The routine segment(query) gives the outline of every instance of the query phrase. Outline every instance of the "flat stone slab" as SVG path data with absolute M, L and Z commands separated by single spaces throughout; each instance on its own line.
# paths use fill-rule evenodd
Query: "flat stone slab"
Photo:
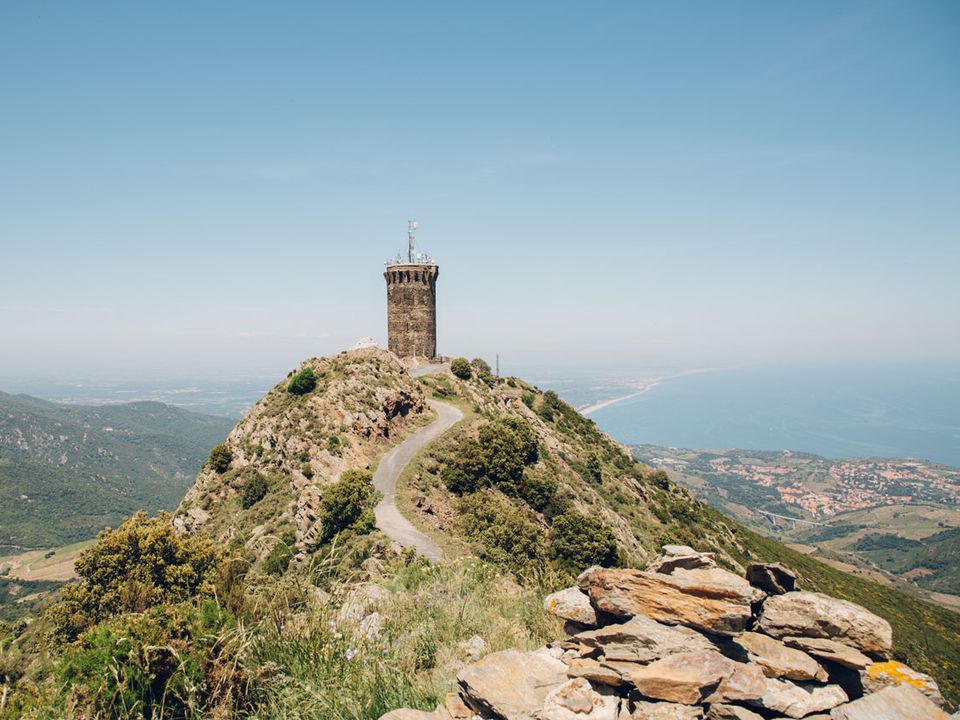
M 733 635 L 743 631 L 752 619 L 751 604 L 761 592 L 752 587 L 745 579 L 718 568 L 674 571 L 671 575 L 626 569 L 590 568 L 578 578 L 578 586 L 590 596 L 592 604 L 601 611 L 619 618 L 629 618 L 641 615 L 667 624 L 684 625 L 718 634 Z
M 566 664 L 541 652 L 527 652 L 511 649 L 493 653 L 463 668 L 457 676 L 464 700 L 476 710 L 509 720 L 526 720 L 539 713 L 550 691 L 568 681 Z
M 892 646 L 892 629 L 888 622 L 857 604 L 818 593 L 797 591 L 769 597 L 764 604 L 758 624 L 760 631 L 777 638 L 799 636 L 830 639 L 844 643 L 866 653 L 888 654 Z
M 848 704 L 833 709 L 831 716 L 832 720 L 949 720 L 949 716 L 917 690 L 907 685 L 901 685 L 894 687 L 887 687 L 874 694 L 867 695 Z

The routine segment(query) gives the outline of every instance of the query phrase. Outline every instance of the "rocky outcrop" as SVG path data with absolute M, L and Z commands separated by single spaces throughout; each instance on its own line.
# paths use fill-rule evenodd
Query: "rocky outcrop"
M 589 597 L 577 588 L 569 588 L 548 595 L 544 601 L 544 609 L 549 613 L 569 621 L 590 626 L 597 626 L 597 613 L 591 604 Z
M 544 610 L 568 621 L 569 637 L 532 653 L 510 650 L 493 653 L 463 668 L 458 677 L 460 693 L 436 709 L 440 720 L 728 720 L 947 720 L 947 716 L 937 708 L 941 696 L 933 679 L 897 662 L 878 662 L 868 656 L 888 653 L 892 638 L 887 623 L 856 604 L 789 588 L 792 573 L 784 567 L 750 574 L 766 591 L 753 587 L 747 580 L 717 567 L 690 548 L 668 548 L 645 570 L 591 568 L 580 576 L 577 586 L 547 596 Z M 387 716 L 388 720 L 406 720 L 406 716 Z
M 778 564 L 767 564 L 755 563 L 748 566 L 746 572 L 746 578 L 752 584 L 770 594 L 784 594 L 795 590 L 796 582 L 796 577 L 793 572 Z
M 684 625 L 717 634 L 735 634 L 744 630 L 752 617 L 751 605 L 762 592 L 753 588 L 742 578 L 720 569 L 675 570 L 672 575 L 625 569 L 591 568 L 578 578 L 579 588 L 589 595 L 592 603 L 599 610 L 617 618 L 627 618 L 642 615 L 659 622 Z
M 828 596 L 820 593 L 796 591 L 770 597 L 764 605 L 758 625 L 763 632 L 777 638 L 796 635 L 837 640 L 866 653 L 872 653 L 887 656 L 892 648 L 892 631 L 888 622 L 853 603 Z

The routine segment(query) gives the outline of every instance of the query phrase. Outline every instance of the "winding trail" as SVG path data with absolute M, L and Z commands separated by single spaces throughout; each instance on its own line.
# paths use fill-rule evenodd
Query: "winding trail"
M 429 425 L 419 429 L 384 455 L 373 474 L 373 484 L 383 494 L 383 498 L 375 509 L 377 527 L 393 540 L 406 547 L 415 547 L 420 554 L 432 560 L 442 560 L 442 551 L 435 542 L 415 528 L 400 512 L 395 504 L 396 485 L 398 477 L 415 454 L 435 440 L 463 417 L 462 412 L 454 406 L 431 399 L 427 403 L 436 411 L 438 418 Z

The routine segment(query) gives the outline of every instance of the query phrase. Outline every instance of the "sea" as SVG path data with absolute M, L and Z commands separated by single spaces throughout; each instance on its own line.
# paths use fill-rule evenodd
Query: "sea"
M 764 365 L 705 371 L 664 380 L 645 393 L 601 408 L 590 415 L 603 430 L 623 443 L 706 449 L 747 449 L 804 451 L 831 458 L 854 457 L 917 457 L 952 466 L 960 466 L 960 364 L 932 363 L 911 365 L 899 364 Z M 636 392 L 623 370 L 607 374 L 620 380 L 619 390 L 610 383 L 594 383 L 602 390 L 597 399 Z M 582 407 L 589 401 L 581 392 L 566 395 Z M 561 395 L 570 380 L 554 383 Z M 544 387 L 554 386 L 548 377 L 542 383 Z

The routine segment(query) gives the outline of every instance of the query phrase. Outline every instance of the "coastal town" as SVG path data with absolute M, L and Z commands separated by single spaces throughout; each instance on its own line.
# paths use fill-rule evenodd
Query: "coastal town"
M 756 510 L 781 513 L 802 518 L 827 518 L 845 512 L 906 503 L 932 503 L 954 506 L 960 505 L 960 469 L 911 458 L 851 458 L 833 460 L 810 454 L 787 451 L 775 452 L 733 450 L 725 451 L 705 451 L 642 445 L 633 448 L 635 456 L 643 462 L 676 473 L 678 478 L 707 499 L 713 494 L 726 502 L 740 503 Z

